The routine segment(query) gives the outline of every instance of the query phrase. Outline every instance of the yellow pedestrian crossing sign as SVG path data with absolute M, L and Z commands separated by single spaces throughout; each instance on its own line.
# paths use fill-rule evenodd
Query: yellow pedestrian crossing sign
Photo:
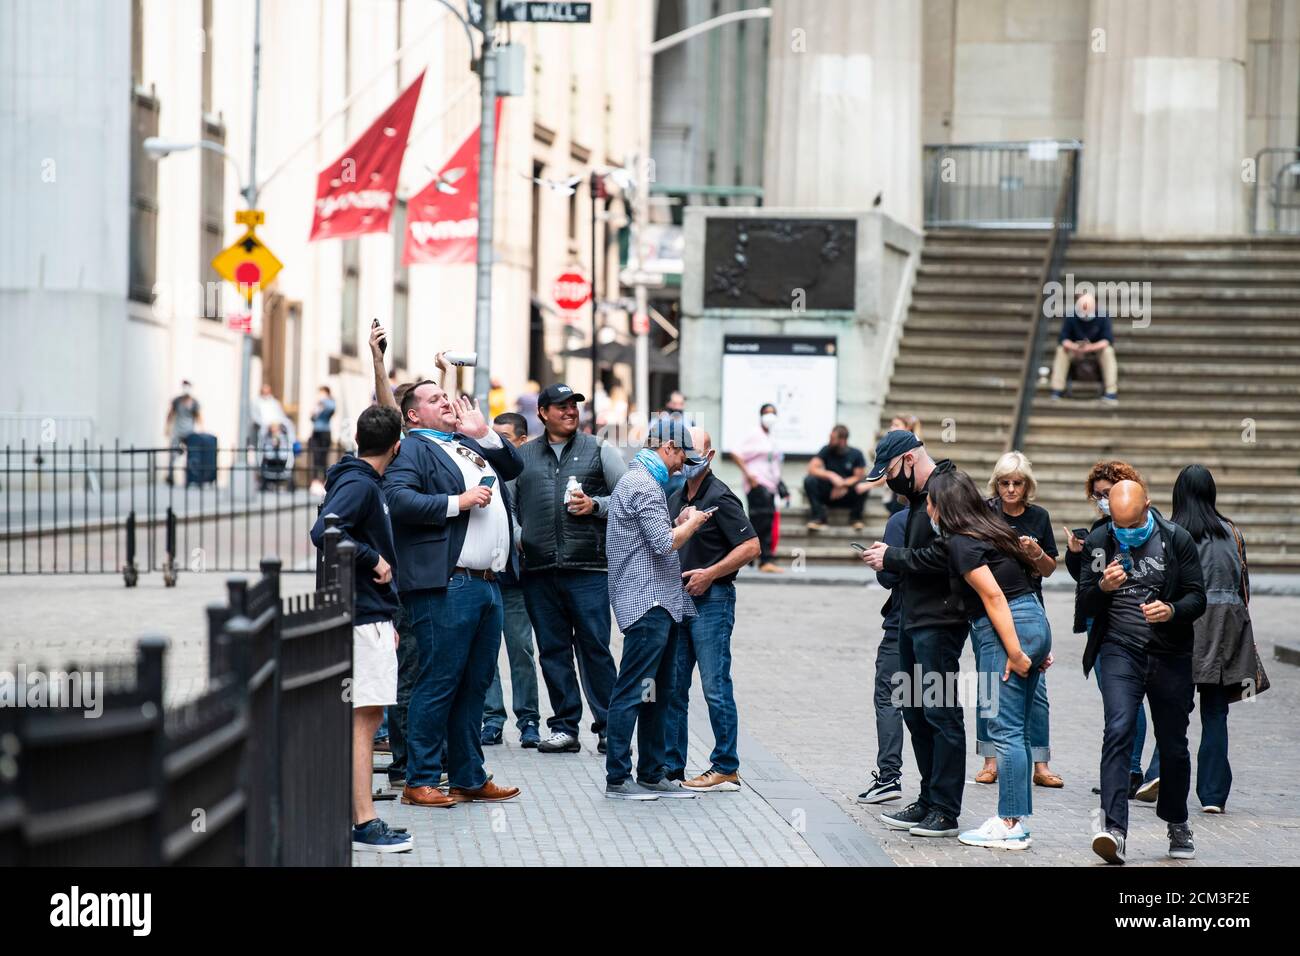
M 256 235 L 253 227 L 262 217 L 256 210 L 254 216 L 236 216 L 237 220 L 243 222 L 249 227 L 241 238 L 215 256 L 211 262 L 212 267 L 226 280 L 240 287 L 245 297 L 251 301 L 252 294 L 265 288 L 276 276 L 283 265 Z

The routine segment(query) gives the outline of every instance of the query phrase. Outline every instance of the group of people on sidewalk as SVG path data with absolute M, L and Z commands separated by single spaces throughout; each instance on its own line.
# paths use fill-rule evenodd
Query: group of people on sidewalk
M 411 850 L 410 834 L 379 819 L 372 803 L 372 741 L 385 713 L 393 760 L 387 769 L 390 785 L 406 805 L 433 808 L 516 799 L 521 789 L 496 782 L 484 767 L 484 747 L 502 744 L 507 714 L 497 661 L 504 636 L 520 747 L 551 755 L 580 752 L 584 696 L 599 752 L 606 755 L 606 797 L 642 801 L 740 789 L 736 710 L 730 672 L 730 639 L 735 617 L 734 579 L 740 567 L 760 557 L 758 538 L 739 500 L 710 470 L 715 453 L 708 434 L 669 412 L 650 423 L 644 445 L 628 465 L 614 446 L 578 428 L 584 396 L 559 383 L 539 391 L 538 413 L 544 432 L 530 441 L 521 415 L 503 411 L 490 424 L 472 399 L 454 398 L 432 380 L 389 388 L 383 360 L 384 330 L 376 325 L 371 337 L 376 402 L 357 418 L 355 455 L 346 455 L 326 473 L 324 500 L 311 539 L 322 546 L 325 517 L 336 514 L 340 531 L 357 545 L 352 696 L 354 711 L 354 849 L 386 852 Z M 698 668 L 715 740 L 709 767 L 690 777 L 687 765 L 689 689 Z M 545 738 L 540 732 L 537 662 L 552 706 Z M 611 616 L 624 636 L 617 666 L 610 648 Z
M 1030 847 L 1034 786 L 1061 787 L 1065 782 L 1050 769 L 1049 714 L 1045 675 L 1055 658 L 1040 582 L 1056 568 L 1057 551 L 1049 515 L 1033 502 L 1035 483 L 1030 461 L 1020 452 L 1007 452 L 996 464 L 985 493 L 949 460 L 934 460 L 913 431 L 893 428 L 879 440 L 867 482 L 883 481 L 907 504 L 890 518 L 883 539 L 861 554 L 891 595 L 882 609 L 885 634 L 877 652 L 874 703 L 878 740 L 877 770 L 858 802 L 872 804 L 900 800 L 903 726 L 909 731 L 920 777 L 918 798 L 903 809 L 881 815 L 884 825 L 924 837 L 954 837 L 971 846 L 1016 850 Z M 1255 696 L 1268 687 L 1251 631 L 1245 542 L 1234 524 L 1217 511 L 1214 477 L 1200 464 L 1184 467 L 1174 484 L 1171 518 L 1151 506 L 1146 481 L 1123 461 L 1100 461 L 1091 469 L 1085 487 L 1100 514 L 1090 529 L 1067 529 L 1066 568 L 1076 581 L 1074 631 L 1088 634 L 1082 657 L 1085 676 L 1094 672 L 1103 698 L 1100 825 L 1092 841 L 1093 852 L 1111 864 L 1125 862 L 1129 799 L 1152 799 L 1168 831 L 1170 857 L 1186 860 L 1195 853 L 1188 813 L 1191 767 L 1187 732 L 1196 690 L 1200 692 L 1202 731 L 1195 788 L 1205 813 L 1224 813 L 1232 780 L 1228 757 L 1228 703 Z M 978 673 L 976 748 L 986 761 L 975 780 L 999 786 L 998 813 L 973 830 L 958 827 L 965 777 L 966 737 L 958 682 L 962 649 L 969 633 Z M 1145 697 L 1158 745 L 1151 775 L 1141 774 Z

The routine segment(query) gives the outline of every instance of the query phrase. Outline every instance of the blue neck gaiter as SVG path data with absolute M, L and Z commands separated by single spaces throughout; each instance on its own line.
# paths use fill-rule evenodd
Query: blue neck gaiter
M 1154 531 L 1155 523 L 1153 514 L 1148 509 L 1148 517 L 1144 526 L 1140 528 L 1126 528 L 1112 526 L 1112 530 L 1119 543 L 1130 549 L 1140 547 L 1145 544 Z
M 428 435 L 441 440 L 450 442 L 454 440 L 454 433 L 444 432 L 433 429 L 422 428 L 408 429 L 408 434 L 415 435 Z
M 647 448 L 642 448 L 636 455 L 634 460 L 640 461 L 650 474 L 662 488 L 669 483 L 669 473 L 667 467 L 655 452 Z

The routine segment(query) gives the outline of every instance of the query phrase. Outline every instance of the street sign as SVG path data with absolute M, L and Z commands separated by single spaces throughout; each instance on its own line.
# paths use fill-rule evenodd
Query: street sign
M 497 22 L 565 23 L 591 23 L 593 5 L 589 2 L 550 2 L 546 0 L 498 0 Z M 470 0 L 468 7 L 470 23 L 478 29 L 482 30 L 482 0 Z
M 552 297 L 558 309 L 565 311 L 577 311 L 591 299 L 591 286 L 587 279 L 579 273 L 570 271 L 562 274 L 556 278 L 552 290 Z
M 625 286 L 643 285 L 649 288 L 659 288 L 666 285 L 666 280 L 664 274 L 658 272 L 644 271 L 638 271 L 628 268 L 621 271 L 619 276 L 621 284 Z
M 211 263 L 216 272 L 228 281 L 240 287 L 246 298 L 251 300 L 252 293 L 264 289 L 275 277 L 282 268 L 282 264 L 254 233 L 254 224 L 262 219 L 261 211 L 247 211 L 236 214 L 236 218 L 248 226 L 246 233 L 238 240 L 215 256 Z

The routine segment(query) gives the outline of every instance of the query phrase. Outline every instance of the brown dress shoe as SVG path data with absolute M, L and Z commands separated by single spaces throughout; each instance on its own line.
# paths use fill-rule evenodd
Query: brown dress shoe
M 1061 788 L 1064 786 L 1063 779 L 1056 773 L 1049 770 L 1047 771 L 1036 771 L 1033 775 L 1033 784 L 1038 786 L 1050 788 Z
M 475 789 L 453 787 L 449 788 L 449 798 L 455 802 L 461 803 L 468 802 L 501 802 L 510 800 L 518 796 L 521 791 L 516 787 L 502 787 L 488 780 L 482 787 Z
M 405 786 L 400 800 L 402 804 L 427 807 L 448 808 L 459 802 L 433 786 L 421 786 L 415 787 Z

